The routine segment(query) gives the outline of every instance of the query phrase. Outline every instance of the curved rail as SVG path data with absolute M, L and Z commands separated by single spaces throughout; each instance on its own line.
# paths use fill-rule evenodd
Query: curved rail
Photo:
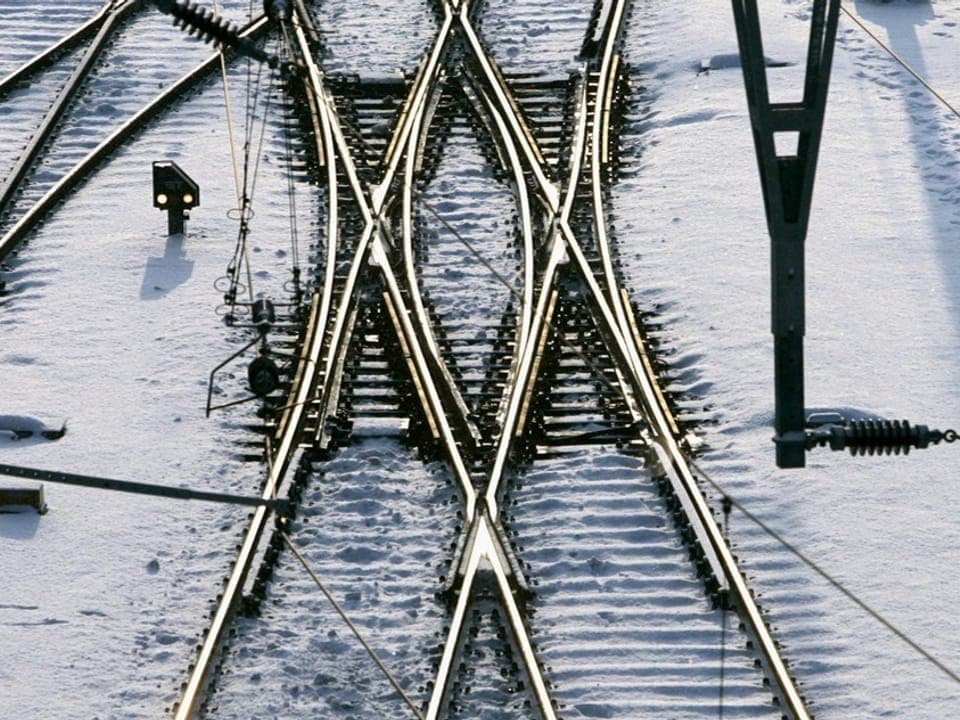
M 457 388 L 451 375 L 443 360 L 433 332 L 429 331 L 430 321 L 418 285 L 416 269 L 416 257 L 413 246 L 414 240 L 413 217 L 415 175 L 417 171 L 420 157 L 419 149 L 425 139 L 425 126 L 429 125 L 429 119 L 426 115 L 426 103 L 423 103 L 413 115 L 406 151 L 406 159 L 403 178 L 401 226 L 402 230 L 402 248 L 406 285 L 409 290 L 410 302 L 419 327 L 427 329 L 421 333 L 434 372 L 445 389 L 448 400 L 455 408 L 458 420 L 475 445 L 480 441 L 480 433 L 475 424 L 470 418 L 466 403 Z
M 97 34 L 81 60 L 48 109 L 37 130 L 27 144 L 11 171 L 0 185 L 0 213 L 5 210 L 27 172 L 35 163 L 44 145 L 93 66 L 116 30 L 128 14 L 139 7 L 140 2 L 122 2 L 110 4 L 89 23 L 57 45 L 67 45 L 99 26 Z M 51 49 L 14 74 L 15 79 L 42 62 L 46 62 L 46 58 Z
M 221 55 L 217 53 L 212 55 L 169 87 L 124 123 L 79 162 L 22 215 L 17 221 L 0 239 L 0 262 L 10 253 L 27 233 L 35 227 L 54 206 L 83 181 L 94 168 L 125 142 L 145 128 L 146 124 L 168 109 L 219 67 Z M 253 38 L 262 33 L 269 23 L 265 17 L 259 17 L 244 27 L 241 33 L 242 37 Z
M 610 108 L 620 60 L 615 51 L 626 13 L 627 0 L 614 0 L 608 9 L 600 42 L 602 53 L 596 75 L 596 96 L 587 100 L 585 76 L 569 184 L 558 222 L 567 250 L 573 256 L 613 346 L 618 350 L 628 404 L 644 429 L 638 439 L 648 448 L 652 458 L 673 487 L 716 579 L 728 593 L 760 651 L 763 663 L 782 706 L 791 718 L 807 720 L 810 716 L 772 637 L 692 473 L 679 444 L 677 424 L 665 402 L 635 326 L 629 306 L 615 276 L 606 227 L 601 169 L 607 161 Z M 509 453 L 514 427 L 523 413 L 535 360 L 537 331 L 528 340 L 521 364 L 512 379 L 512 396 L 485 501 L 488 507 L 495 508 L 499 478 Z M 582 164 L 589 164 L 596 244 L 601 259 L 603 286 L 598 282 L 569 220 Z M 469 23 L 466 2 L 460 8 L 461 23 L 500 107 L 510 118 L 511 133 L 524 148 L 526 163 L 537 164 L 538 155 L 501 79 L 487 58 Z M 540 323 L 550 308 L 550 287 L 563 254 L 557 242 L 549 259 L 534 324 L 539 331 L 549 323 Z M 550 208 L 557 208 L 559 201 L 544 172 L 531 169 Z
M 733 597 L 734 605 L 759 649 L 768 675 L 786 713 L 797 720 L 807 720 L 811 717 L 774 640 L 725 540 L 712 510 L 705 500 L 678 441 L 676 423 L 657 388 L 657 378 L 650 373 L 649 363 L 644 363 L 624 294 L 618 292 L 603 209 L 604 186 L 601 175 L 606 149 L 610 105 L 619 59 L 615 52 L 616 42 L 626 9 L 626 0 L 617 0 L 609 15 L 597 87 L 598 95 L 593 105 L 591 183 L 598 245 L 601 253 L 604 277 L 610 290 L 608 297 L 620 335 L 626 341 L 631 370 L 638 384 L 650 435 L 644 440 L 681 499 L 698 541 L 706 553 L 715 575 Z
M 267 508 L 260 506 L 254 512 L 230 574 L 223 590 L 193 667 L 175 709 L 174 719 L 185 720 L 195 717 L 202 703 L 208 682 L 211 678 L 215 661 L 235 612 L 240 605 L 244 585 L 251 565 L 256 555 L 259 542 L 269 519 Z M 305 353 L 301 356 L 297 371 L 293 400 L 279 432 L 280 442 L 276 449 L 275 460 L 270 466 L 268 476 L 261 493 L 262 499 L 271 499 L 277 496 L 293 458 L 299 436 L 305 420 L 305 411 L 310 395 L 315 389 L 316 371 L 322 338 L 322 328 L 318 322 L 320 305 L 314 296 L 313 309 L 305 334 Z
M 614 383 L 622 394 L 635 444 L 644 446 L 656 473 L 672 486 L 722 596 L 729 597 L 755 642 L 786 716 L 798 720 L 810 717 L 683 454 L 677 425 L 659 387 L 626 295 L 615 272 L 605 215 L 603 174 L 610 134 L 611 109 L 619 71 L 618 42 L 626 18 L 627 0 L 606 0 L 603 26 L 595 45 L 601 52 L 585 66 L 580 81 L 569 165 L 562 183 L 555 182 L 507 84 L 481 44 L 469 18 L 470 0 L 445 0 L 438 36 L 411 85 L 397 126 L 387 148 L 380 181 L 367 187 L 361 180 L 335 104 L 307 38 L 315 36 L 301 4 L 292 18 L 291 51 L 301 68 L 316 133 L 317 154 L 325 165 L 329 206 L 326 256 L 321 288 L 315 293 L 291 394 L 280 423 L 264 497 L 275 495 L 297 450 L 309 407 L 317 409 L 316 442 L 323 438 L 325 420 L 337 400 L 359 293 L 372 274 L 379 282 L 419 400 L 462 493 L 464 519 L 456 559 L 445 590 L 453 597 L 450 622 L 424 718 L 439 719 L 451 689 L 480 570 L 489 570 L 542 720 L 554 720 L 557 713 L 520 604 L 526 589 L 501 527 L 500 492 L 510 461 L 535 402 L 534 389 L 545 356 L 563 278 L 576 275 L 584 287 L 590 309 L 615 365 Z M 413 246 L 414 185 L 436 95 L 451 42 L 459 34 L 463 51 L 479 70 L 463 65 L 515 188 L 524 245 L 523 281 L 511 369 L 498 414 L 499 434 L 492 449 L 482 498 L 470 474 L 463 439 L 477 436 L 465 404 L 444 362 L 417 284 Z M 192 718 L 199 705 L 225 631 L 234 613 L 267 516 L 260 510 L 254 518 L 177 712 L 177 720 Z M 363 222 L 357 237 L 341 238 L 339 204 L 354 201 Z M 589 202 L 593 218 L 592 243 L 573 225 L 574 210 Z M 389 229 L 398 206 L 403 237 L 399 249 L 392 244 Z M 543 237 L 536 237 L 533 200 L 541 202 Z M 337 275 L 344 254 L 351 256 L 346 274 Z M 544 259 L 535 260 L 537 242 L 546 250 Z
M 101 9 L 85 23 L 10 73 L 0 81 L 0 96 L 4 95 L 20 83 L 26 81 L 32 75 L 55 61 L 57 57 L 73 48 L 86 39 L 91 34 L 97 31 L 117 10 L 120 6 L 132 4 L 131 0 L 107 0 Z M 133 0 L 137 4 L 142 4 L 143 0 Z
M 478 513 L 467 510 L 459 544 L 464 549 L 453 571 L 449 589 L 456 592 L 457 597 L 425 716 L 426 720 L 437 720 L 453 681 L 455 658 L 464 639 L 467 614 L 480 568 L 487 567 L 492 572 L 499 599 L 503 606 L 541 717 L 545 720 L 556 720 L 556 711 L 518 600 L 527 589 L 521 583 L 499 523 L 494 487 L 493 494 L 488 490 Z M 523 282 L 516 328 L 517 338 L 512 366 L 516 369 L 522 362 L 522 353 L 534 331 L 534 235 L 528 190 L 520 155 L 499 109 L 487 94 L 482 93 L 482 106 L 496 131 L 496 139 L 503 149 L 520 209 L 521 233 L 523 240 Z M 405 217 L 411 213 L 407 199 L 412 194 L 414 155 L 415 149 L 412 142 L 408 152 L 408 172 L 405 178 Z M 416 299 L 419 295 L 413 264 L 412 243 L 408 240 L 405 246 L 410 292 Z M 421 303 L 417 302 L 420 333 L 432 338 L 433 330 Z M 513 426 L 501 422 L 501 437 L 512 437 Z M 451 393 L 457 392 L 452 379 L 446 373 L 444 377 Z M 464 407 L 461 423 L 470 422 Z M 505 404 L 510 396 L 507 392 L 501 400 Z

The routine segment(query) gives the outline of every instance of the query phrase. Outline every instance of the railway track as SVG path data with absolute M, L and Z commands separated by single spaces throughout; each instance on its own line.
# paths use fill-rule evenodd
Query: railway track
M 687 461 L 684 432 L 659 384 L 641 315 L 621 283 L 605 203 L 606 188 L 616 177 L 616 129 L 629 79 L 619 45 L 629 6 L 626 0 L 599 0 L 584 18 L 577 68 L 564 76 L 506 70 L 482 35 L 485 6 L 468 0 L 438 1 L 432 7 L 436 30 L 428 54 L 403 78 L 358 78 L 326 74 L 314 18 L 323 8 L 296 1 L 280 32 L 299 71 L 290 80 L 325 209 L 307 307 L 273 322 L 274 354 L 284 359 L 281 382 L 267 400 L 265 499 L 287 491 L 302 507 L 294 518 L 272 519 L 262 507 L 253 514 L 173 713 L 176 718 L 234 716 L 321 703 L 336 717 L 373 708 L 387 718 L 411 713 L 350 651 L 352 644 L 319 618 L 299 614 L 314 593 L 283 546 L 289 542 L 305 553 L 399 672 L 399 682 L 423 718 L 534 716 L 544 718 L 653 713 L 691 717 L 716 704 L 716 636 L 729 611 L 739 620 L 730 706 L 746 717 L 809 718 L 809 713 Z M 89 73 L 78 65 L 8 181 L 2 204 L 28 206 L 0 239 L 0 259 L 11 253 L 29 229 L 129 135 L 213 70 L 219 60 L 209 57 L 104 138 L 89 142 L 73 168 L 44 184 L 35 174 L 44 157 L 65 156 L 52 137 Z M 254 684 L 284 675 L 292 689 L 281 698 L 245 696 L 238 711 L 230 697 L 252 655 Z M 99 34 L 84 53 L 93 64 L 112 32 L 142 8 L 140 3 L 111 2 L 104 6 Z M 243 28 L 248 37 L 269 29 L 262 17 Z M 43 193 L 14 201 L 24 184 Z M 276 338 L 303 321 L 296 337 Z M 0 92 L 15 93 L 16 75 Z
M 554 719 L 571 707 L 586 715 L 619 711 L 590 687 L 603 677 L 620 676 L 615 695 L 626 694 L 635 672 L 658 678 L 648 692 L 654 698 L 688 692 L 701 703 L 717 689 L 712 671 L 686 689 L 634 660 L 631 646 L 588 672 L 576 656 L 606 636 L 596 621 L 583 569 L 554 558 L 560 536 L 578 553 L 611 546 L 585 564 L 593 581 L 620 566 L 630 593 L 688 594 L 692 575 L 676 570 L 654 589 L 638 579 L 678 550 L 648 507 L 662 494 L 717 617 L 732 609 L 785 717 L 810 717 L 684 455 L 683 434 L 658 383 L 637 310 L 621 287 L 604 207 L 605 186 L 615 175 L 615 132 L 625 85 L 618 45 L 627 9 L 625 2 L 597 3 L 582 44 L 582 70 L 562 80 L 503 75 L 476 30 L 477 7 L 461 2 L 436 4 L 436 38 L 417 70 L 400 82 L 328 77 L 314 59 L 320 53 L 310 13 L 299 4 L 285 32 L 298 63 L 318 170 L 326 188 L 324 245 L 292 395 L 273 438 L 274 460 L 264 495 L 276 493 L 296 459 L 295 497 L 306 496 L 306 515 L 278 525 L 251 593 L 268 622 L 297 622 L 274 603 L 294 581 L 279 554 L 284 542 L 311 541 L 305 551 L 329 570 L 332 587 L 343 590 L 361 626 L 386 626 L 380 640 L 410 662 L 402 680 L 424 717 L 471 716 L 501 707 Z M 416 546 L 386 541 L 389 552 L 349 534 L 347 518 L 366 522 L 396 506 L 381 495 L 388 480 L 374 466 L 357 485 L 346 482 L 359 458 L 411 472 L 406 442 L 431 461 L 432 471 L 415 492 L 436 499 L 439 473 L 453 493 L 414 534 Z M 369 703 L 387 717 L 410 712 L 395 698 L 347 689 L 358 664 L 317 661 L 305 668 L 285 651 L 294 701 L 321 701 L 339 711 Z M 199 713 L 226 632 L 241 601 L 253 560 L 247 542 L 177 710 L 178 719 Z M 230 694 L 235 663 L 245 663 L 260 622 L 246 618 L 206 712 L 231 717 Z M 680 600 L 663 599 L 658 611 L 640 613 L 621 597 L 596 614 L 608 624 L 663 623 Z M 658 629 L 657 640 L 694 635 L 692 652 L 709 665 L 716 627 L 704 628 L 701 607 L 689 608 L 691 628 Z M 429 572 L 406 573 L 416 553 L 443 569 L 429 613 L 381 595 L 412 592 L 421 602 Z M 590 490 L 570 478 L 569 462 L 597 462 L 619 446 L 622 459 Z M 404 611 L 419 624 L 446 615 L 437 646 L 409 636 Z M 514 220 L 482 224 L 460 190 Z M 368 573 L 374 558 L 402 568 L 402 582 L 387 572 L 389 592 Z M 598 528 L 573 533 L 587 504 L 600 508 Z M 339 658 L 345 642 L 331 629 L 323 646 Z M 342 688 L 329 696 L 294 681 L 313 672 L 315 686 Z M 639 515 L 654 549 L 633 545 Z M 526 508 L 554 508 L 558 515 L 546 523 Z M 452 531 L 452 540 L 422 549 L 420 542 Z M 264 533 L 266 517 L 255 517 L 248 539 Z M 579 648 L 550 643 L 548 627 Z M 347 563 L 327 568 L 325 547 Z M 464 307 L 464 284 L 479 294 Z M 737 680 L 759 686 L 752 670 Z M 622 707 L 650 709 L 635 697 Z M 531 493 L 526 477 L 544 478 Z M 740 710 L 757 702 L 737 695 Z M 315 618 L 304 622 L 321 634 Z
M 0 188 L 0 262 L 12 254 L 29 231 L 112 153 L 219 70 L 220 58 L 201 45 L 178 49 L 172 45 L 164 57 L 138 43 L 138 36 L 167 32 L 176 35 L 169 22 L 146 0 L 107 0 L 90 19 L 0 79 L 0 99 L 12 124 L 24 128 L 23 145 L 6 149 L 0 160 L 9 165 Z M 246 24 L 241 35 L 255 39 L 268 24 L 262 16 Z

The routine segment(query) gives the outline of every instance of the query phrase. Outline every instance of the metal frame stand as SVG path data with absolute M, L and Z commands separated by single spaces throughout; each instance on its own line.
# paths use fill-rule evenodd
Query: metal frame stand
M 803 362 L 803 338 L 805 330 L 804 251 L 840 6 L 840 0 L 814 0 L 802 102 L 770 103 L 761 33 L 756 0 L 733 0 L 740 55 L 772 249 L 772 332 L 774 336 L 775 374 L 775 436 L 777 465 L 782 468 L 804 467 L 806 448 Z M 778 155 L 775 137 L 783 133 L 797 135 L 796 154 Z

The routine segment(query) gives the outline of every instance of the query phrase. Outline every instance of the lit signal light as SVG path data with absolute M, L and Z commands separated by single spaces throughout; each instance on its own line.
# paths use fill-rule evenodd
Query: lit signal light
M 189 210 L 200 205 L 199 186 L 173 161 L 155 161 L 153 165 L 153 206 L 167 212 L 168 220 L 168 234 L 182 234 L 184 230 L 184 222 L 189 216 Z

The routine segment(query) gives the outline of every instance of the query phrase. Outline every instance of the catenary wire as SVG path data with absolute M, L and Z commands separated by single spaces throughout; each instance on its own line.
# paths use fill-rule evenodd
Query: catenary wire
M 226 61 L 226 52 L 222 49 L 220 56 L 221 75 L 223 84 L 226 117 L 228 132 L 228 138 L 231 155 L 234 179 L 238 206 L 242 203 L 242 194 L 240 172 L 236 149 L 235 132 Z M 218 15 L 222 12 L 220 0 L 215 0 L 214 9 Z
M 687 460 L 703 479 L 764 532 L 864 611 L 890 631 L 955 682 L 960 683 L 960 675 L 924 648 L 852 591 L 780 534 L 748 509 L 739 501 L 724 490 L 722 486 L 709 475 L 693 458 L 688 456 Z
M 960 118 L 960 110 L 949 101 L 919 74 L 898 54 L 865 25 L 861 19 L 841 4 L 841 10 L 886 52 L 909 73 L 940 102 L 957 117 Z

